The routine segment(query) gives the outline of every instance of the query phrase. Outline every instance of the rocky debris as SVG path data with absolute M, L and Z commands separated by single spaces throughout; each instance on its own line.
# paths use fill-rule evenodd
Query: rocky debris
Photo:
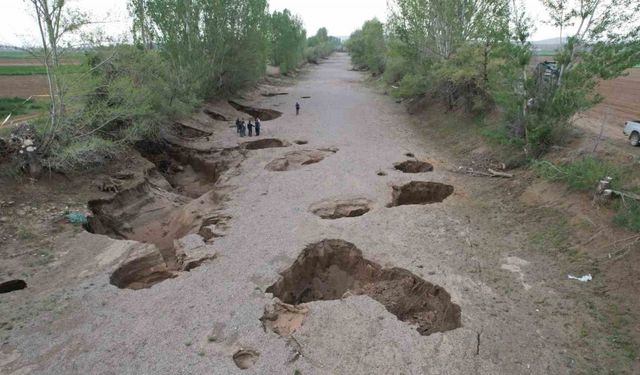
M 281 96 L 288 95 L 288 93 L 286 92 L 267 92 L 260 94 L 264 97 L 268 97 Z
M 122 187 L 123 182 L 115 178 L 108 176 L 98 176 L 94 181 L 95 186 L 96 184 L 97 189 L 103 192 L 111 192 L 115 193 L 119 192 Z
M 181 269 L 185 271 L 189 271 L 200 266 L 206 261 L 214 259 L 216 254 L 211 245 L 207 245 L 199 234 L 191 234 L 174 241 L 174 249 Z
M 450 185 L 434 182 L 413 181 L 409 183 L 401 186 L 393 186 L 392 201 L 388 207 L 392 207 L 404 205 L 422 205 L 442 202 L 454 192 L 454 187 Z
M 29 123 L 25 122 L 19 124 L 13 128 L 8 139 L 4 138 L 0 138 L 0 161 L 7 160 L 14 162 L 18 168 L 33 178 L 39 178 L 42 173 L 42 166 L 40 156 L 37 151 L 38 149 L 35 127 Z
M 266 333 L 267 329 L 281 336 L 289 336 L 297 330 L 303 325 L 305 319 L 309 312 L 309 308 L 305 305 L 292 305 L 284 303 L 276 299 L 274 303 L 265 306 L 264 313 L 260 320 Z
M 282 158 L 276 159 L 266 165 L 265 169 L 272 171 L 288 171 L 298 169 L 304 166 L 317 163 L 323 160 L 327 157 L 329 152 L 320 150 L 303 150 L 299 151 L 293 151 L 288 153 Z
M 251 141 L 247 142 L 242 145 L 244 149 L 249 150 L 255 150 L 271 148 L 277 148 L 288 147 L 289 143 L 285 141 L 279 139 L 271 138 L 264 138 L 259 140 Z
M 417 331 L 422 335 L 429 335 L 436 332 L 443 332 L 461 327 L 461 308 L 452 302 L 449 293 L 441 287 L 430 283 L 404 269 L 398 268 L 383 268 L 378 264 L 364 258 L 361 251 L 353 244 L 342 240 L 324 240 L 307 246 L 290 268 L 281 273 L 281 278 L 266 290 L 285 303 L 294 305 L 316 301 L 335 300 L 357 295 L 365 295 L 380 303 L 400 320 L 418 326 Z
M 135 289 L 133 290 L 148 288 L 164 280 L 178 276 L 173 272 L 171 272 L 157 247 L 150 244 L 138 244 L 140 245 L 131 247 L 110 278 L 110 283 L 119 288 Z
M 309 209 L 312 213 L 324 219 L 335 219 L 361 216 L 370 211 L 372 202 L 365 198 L 357 198 L 353 199 L 347 199 L 327 200 L 312 205 Z
M 338 152 L 339 150 L 339 148 L 335 147 L 327 147 L 325 148 L 320 148 L 319 151 L 334 153 L 334 154 Z
M 218 215 L 211 216 L 203 220 L 203 223 L 198 233 L 205 241 L 209 241 L 215 238 L 223 237 L 228 227 L 227 223 L 230 217 L 225 215 L 217 214 Z
M 17 279 L 12 280 L 4 281 L 0 282 L 0 294 L 3 294 L 12 292 L 20 290 L 27 288 L 27 283 L 23 280 Z
M 304 140 L 298 140 L 294 141 L 295 144 L 300 145 L 304 145 L 308 144 L 308 141 Z
M 243 112 L 249 115 L 254 118 L 258 118 L 263 121 L 267 121 L 274 120 L 282 116 L 282 112 L 270 109 L 257 108 L 255 107 L 244 105 L 234 101 L 229 101 L 229 104 L 233 107 L 238 111 Z
M 259 357 L 259 352 L 249 349 L 241 349 L 234 354 L 232 358 L 237 367 L 243 370 L 248 369 L 254 366 L 257 361 Z
M 415 160 L 410 160 L 403 162 L 394 164 L 394 168 L 405 173 L 418 173 L 431 172 L 434 168 L 432 164 L 426 162 Z

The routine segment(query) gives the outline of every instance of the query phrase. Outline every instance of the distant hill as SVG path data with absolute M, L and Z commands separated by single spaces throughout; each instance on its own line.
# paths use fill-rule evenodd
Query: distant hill
M 561 46 L 567 41 L 566 37 L 561 39 L 557 37 L 553 38 L 536 41 L 531 42 L 535 51 L 545 51 L 554 52 L 561 48 Z

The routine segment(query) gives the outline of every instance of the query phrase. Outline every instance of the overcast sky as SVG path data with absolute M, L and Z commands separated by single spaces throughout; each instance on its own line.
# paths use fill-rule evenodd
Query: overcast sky
M 313 34 L 321 27 L 327 27 L 331 35 L 338 36 L 347 36 L 353 31 L 361 26 L 366 20 L 376 17 L 382 20 L 386 20 L 387 8 L 387 0 L 270 0 L 270 10 L 290 9 L 294 14 L 298 14 L 304 22 L 309 34 Z M 30 15 L 30 8 L 25 0 L 0 0 L 0 44 L 21 45 L 33 45 L 36 41 L 36 34 L 35 21 Z M 110 36 L 119 37 L 125 37 L 129 31 L 129 22 L 126 7 L 127 0 L 66 0 L 71 5 L 91 13 L 94 20 L 106 22 L 100 25 Z M 540 0 L 525 0 L 528 9 L 536 23 L 537 30 L 533 38 L 537 40 L 557 37 L 558 33 L 552 28 L 541 21 L 542 8 Z

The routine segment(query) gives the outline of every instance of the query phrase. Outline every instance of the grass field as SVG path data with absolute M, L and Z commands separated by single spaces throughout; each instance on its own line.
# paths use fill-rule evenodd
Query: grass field
M 0 122 L 10 114 L 14 116 L 32 113 L 35 112 L 41 112 L 47 109 L 48 105 L 48 100 L 27 100 L 26 98 L 14 97 L 8 98 L 0 98 Z
M 35 65 L 0 65 L 0 75 L 41 75 L 46 74 L 45 66 Z M 86 71 L 88 69 L 83 65 L 69 64 L 67 65 L 62 65 L 61 71 L 66 74 L 71 73 L 81 73 Z
M 35 59 L 32 54 L 25 51 L 13 50 L 0 50 L 0 60 L 5 59 Z M 68 53 L 64 53 L 61 57 L 65 59 L 81 59 L 85 56 L 83 52 L 70 52 Z

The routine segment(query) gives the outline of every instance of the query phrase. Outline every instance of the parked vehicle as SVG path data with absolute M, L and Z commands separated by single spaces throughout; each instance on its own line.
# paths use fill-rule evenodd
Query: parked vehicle
M 630 142 L 632 146 L 636 146 L 640 145 L 640 120 L 635 120 L 631 121 L 627 121 L 624 128 L 623 133 L 629 137 Z

